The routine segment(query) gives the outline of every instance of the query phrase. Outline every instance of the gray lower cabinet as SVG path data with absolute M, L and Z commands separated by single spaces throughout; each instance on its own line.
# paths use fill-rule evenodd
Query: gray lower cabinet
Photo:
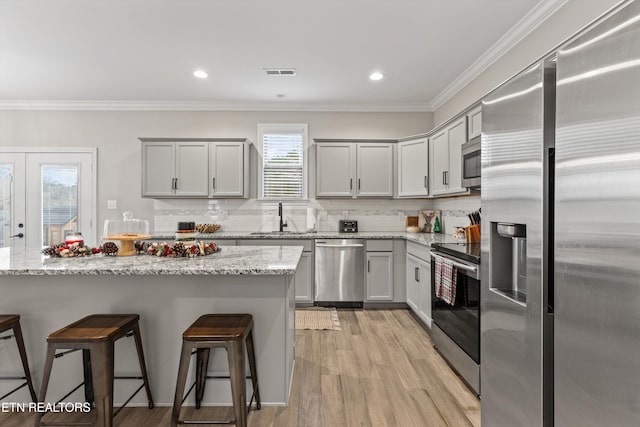
M 390 302 L 394 301 L 394 240 L 376 240 L 366 240 L 365 291 L 365 302 Z
M 420 319 L 430 328 L 431 326 L 431 268 L 429 252 L 430 248 L 407 241 L 406 272 L 406 301 L 409 306 Z
M 279 239 L 270 239 L 260 238 L 258 239 L 247 239 L 237 240 L 237 246 L 303 246 L 303 251 L 299 266 L 296 272 L 295 281 L 295 298 L 297 304 L 312 304 L 314 301 L 314 265 L 313 240 Z
M 366 291 L 365 300 L 373 302 L 376 301 L 393 301 L 393 252 L 367 252 L 366 257 L 366 266 L 367 270 L 366 279 Z

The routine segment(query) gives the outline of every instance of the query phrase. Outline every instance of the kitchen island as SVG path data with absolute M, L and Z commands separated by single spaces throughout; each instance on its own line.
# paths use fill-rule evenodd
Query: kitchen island
M 224 247 L 219 253 L 195 258 L 167 258 L 145 255 L 126 257 L 97 256 L 81 258 L 43 258 L 36 249 L 25 255 L 0 248 L 0 313 L 20 314 L 30 366 L 36 387 L 40 385 L 46 349 L 46 335 L 89 314 L 116 313 L 140 313 L 140 325 L 152 392 L 157 405 L 172 405 L 183 331 L 203 313 L 251 313 L 254 318 L 254 337 L 261 398 L 264 405 L 287 405 L 293 371 L 295 314 L 294 277 L 302 252 L 302 246 Z M 75 353 L 56 360 L 47 396 L 47 401 L 55 401 L 82 381 L 81 353 Z M 117 375 L 138 375 L 139 370 L 133 339 L 123 338 L 116 343 L 115 368 Z M 208 382 L 203 404 L 231 405 L 229 380 L 212 379 Z M 21 372 L 14 342 L 1 341 L 0 350 L 6 354 L 0 360 L 0 372 Z M 224 349 L 213 352 L 209 370 L 211 375 L 225 375 L 228 371 Z M 115 381 L 115 403 L 117 407 L 138 385 L 138 381 Z M 67 402 L 84 401 L 81 388 L 68 398 Z M 138 393 L 132 404 L 146 405 L 144 393 Z M 28 400 L 28 393 L 21 391 L 12 397 L 15 401 Z M 251 394 L 251 386 L 249 381 L 246 387 Z M 194 402 L 191 395 L 186 404 Z

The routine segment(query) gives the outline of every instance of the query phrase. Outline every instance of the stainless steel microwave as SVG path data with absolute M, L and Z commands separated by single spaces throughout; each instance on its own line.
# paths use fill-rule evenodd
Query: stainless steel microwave
M 481 140 L 479 136 L 462 145 L 462 186 L 468 188 L 479 188 L 481 184 Z

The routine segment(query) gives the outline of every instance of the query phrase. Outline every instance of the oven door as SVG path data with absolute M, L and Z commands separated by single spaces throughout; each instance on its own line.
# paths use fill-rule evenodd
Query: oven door
M 468 188 L 476 188 L 480 187 L 481 183 L 481 142 L 479 138 L 466 142 L 462 147 L 462 186 Z
M 480 292 L 480 275 L 479 266 L 444 254 L 440 252 L 431 252 L 432 321 L 479 365 L 480 361 L 480 350 L 479 346 L 480 336 L 480 318 L 479 314 Z M 457 271 L 457 279 L 455 303 L 451 305 L 435 296 L 435 261 L 434 254 L 447 258 L 453 261 Z

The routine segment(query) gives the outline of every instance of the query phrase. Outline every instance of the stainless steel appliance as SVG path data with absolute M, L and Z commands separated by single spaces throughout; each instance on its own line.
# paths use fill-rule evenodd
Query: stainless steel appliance
M 462 173 L 462 186 L 467 188 L 476 189 L 481 186 L 481 138 L 477 137 L 462 145 L 462 163 L 461 167 Z
M 355 220 L 339 220 L 339 232 L 344 233 L 354 233 L 358 232 L 358 222 Z
M 480 244 L 461 244 L 433 244 L 431 255 L 432 328 L 431 337 L 435 347 L 476 393 L 480 395 L 480 264 Z M 452 305 L 437 297 L 435 290 L 435 259 L 438 256 L 451 260 L 456 269 L 457 281 L 455 301 Z
M 640 2 L 626 4 L 559 48 L 556 60 L 538 62 L 487 97 L 483 102 L 482 171 L 482 265 L 481 350 L 482 426 L 628 427 L 640 425 L 640 308 L 640 262 L 640 95 Z
M 362 307 L 364 296 L 364 277 L 365 273 L 364 262 L 364 240 L 358 239 L 332 239 L 328 240 L 316 240 L 315 245 L 315 301 L 317 305 L 328 305 L 346 307 Z

